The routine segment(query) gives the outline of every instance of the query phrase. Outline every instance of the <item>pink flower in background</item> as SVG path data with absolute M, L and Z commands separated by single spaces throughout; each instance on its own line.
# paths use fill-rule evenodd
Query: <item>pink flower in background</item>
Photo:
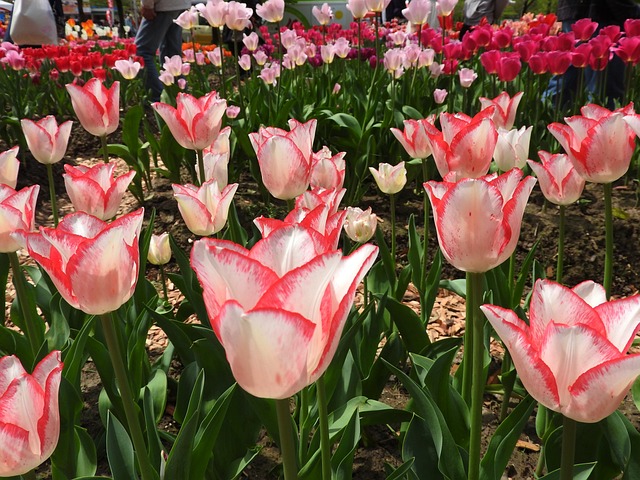
M 280 74 L 280 70 L 278 65 L 274 65 L 272 66 L 266 66 L 260 71 L 259 78 L 263 80 L 265 84 L 270 85 L 275 85 Z
M 186 79 L 182 78 L 179 78 L 176 83 L 177 83 L 178 88 L 181 90 L 185 90 L 187 83 Z
M 308 188 L 310 180 L 313 151 L 312 147 L 315 135 L 317 120 L 313 119 L 303 124 L 291 118 L 289 122 L 290 132 L 274 127 L 261 127 L 258 132 L 249 134 L 250 140 L 257 156 L 264 185 L 275 198 L 286 200 L 295 198 Z
M 226 108 L 226 114 L 227 118 L 232 119 L 236 118 L 239 115 L 240 111 L 240 107 L 232 105 L 231 105 Z
M 530 303 L 528 324 L 511 311 L 494 305 L 484 305 L 480 307 L 508 349 L 524 386 L 535 399 L 549 409 L 580 422 L 595 423 L 610 415 L 617 409 L 634 381 L 640 374 L 640 354 L 626 354 L 640 326 L 640 295 L 607 302 L 604 288 L 590 281 L 584 282 L 572 289 L 548 280 L 537 280 L 534 286 Z
M 436 3 L 438 14 L 440 16 L 450 16 L 453 11 L 455 7 L 459 0 L 438 0 Z
M 425 159 L 432 155 L 430 142 L 424 124 L 427 123 L 433 125 L 435 122 L 435 115 L 431 115 L 425 119 L 415 120 L 404 120 L 404 131 L 392 127 L 391 131 L 395 137 L 402 145 L 409 156 L 415 159 Z
M 390 0 L 365 0 L 365 3 L 369 11 L 378 13 L 382 12 L 386 9 L 390 2 Z
M 60 351 L 54 350 L 41 360 L 31 374 L 27 373 L 18 358 L 12 355 L 0 358 L 0 411 L 2 411 L 2 421 L 0 425 L 0 477 L 10 477 L 26 474 L 37 467 L 50 457 L 57 445 L 60 431 L 59 390 L 63 366 Z
M 249 35 L 243 34 L 243 43 L 247 49 L 251 52 L 252 52 L 256 51 L 259 45 L 259 39 L 258 35 L 254 32 L 251 32 Z
M 213 179 L 217 181 L 218 187 L 221 191 L 228 185 L 228 165 L 230 157 L 230 144 L 229 139 L 231 128 L 227 126 L 220 133 L 214 144 L 203 151 L 203 159 L 204 163 L 205 179 L 200 179 L 199 174 L 200 169 L 198 161 L 196 161 L 196 171 L 198 174 L 198 179 L 200 183 Z
M 178 203 L 179 210 L 188 229 L 194 234 L 204 236 L 215 234 L 223 228 L 227 221 L 228 211 L 239 184 L 228 185 L 221 191 L 216 180 L 208 180 L 199 187 L 190 184 L 184 185 L 173 184 L 174 196 Z
M 413 24 L 418 25 L 422 25 L 428 22 L 428 19 L 431 12 L 431 0 L 413 0 L 407 4 L 407 8 L 402 10 L 402 14 L 407 20 Z
M 268 59 L 268 57 L 266 53 L 262 50 L 258 50 L 253 54 L 253 58 L 255 59 L 257 65 L 262 66 L 265 64 Z
M 217 92 L 213 91 L 199 98 L 197 98 L 185 93 L 179 93 L 176 99 L 177 109 L 170 105 L 158 102 L 152 103 L 153 107 L 166 123 L 177 142 L 184 148 L 195 150 L 202 150 L 212 144 L 220 132 L 222 119 L 227 107 L 226 100 L 219 98 Z
M 469 88 L 473 82 L 477 79 L 478 75 L 474 70 L 467 68 L 463 68 L 458 71 L 460 85 L 464 88 Z
M 67 84 L 66 87 L 71 99 L 74 110 L 83 128 L 93 135 L 98 136 L 105 136 L 114 132 L 119 127 L 119 82 L 113 82 L 112 86 L 108 89 L 103 85 L 101 81 L 95 78 L 91 78 L 83 87 L 73 84 Z
M 312 229 L 297 225 L 279 228 L 247 250 L 231 242 L 214 239 L 205 239 L 196 241 L 191 252 L 191 264 L 203 288 L 205 305 L 214 331 L 224 348 L 234 376 L 242 388 L 253 395 L 264 398 L 284 399 L 312 383 L 322 375 L 333 358 L 348 314 L 353 303 L 356 288 L 375 260 L 378 248 L 365 244 L 348 257 L 343 257 L 340 251 L 331 249 L 324 238 Z M 323 301 L 331 297 L 331 302 Z
M 182 75 L 182 69 L 183 63 L 181 55 L 175 55 L 171 57 L 165 57 L 164 62 L 162 66 L 163 69 L 168 72 L 175 77 Z
M 625 121 L 625 114 L 633 111 L 631 105 L 622 110 L 612 111 L 592 103 L 581 108 L 581 115 L 565 118 L 566 124 L 553 123 L 548 126 L 549 130 L 562 146 L 580 175 L 587 181 L 597 183 L 610 183 L 622 177 L 628 170 L 635 147 L 635 133 Z
M 339 189 L 343 187 L 346 164 L 344 157 L 347 153 L 341 152 L 333 155 L 328 147 L 324 146 L 320 151 L 313 154 L 310 183 L 312 188 Z
M 232 1 L 227 2 L 227 12 L 225 19 L 226 26 L 231 30 L 242 31 L 246 28 L 251 28 L 251 17 L 254 11 L 244 3 L 237 2 L 232 0 Z
M 248 71 L 251 67 L 251 59 L 250 55 L 246 54 L 242 54 L 238 60 L 239 67 L 240 66 L 244 71 Z
M 135 78 L 138 74 L 141 67 L 140 62 L 134 61 L 130 59 L 121 59 L 115 61 L 114 68 L 122 75 L 124 79 L 130 80 Z
M 503 128 L 507 130 L 511 130 L 514 124 L 518 106 L 523 95 L 523 92 L 519 92 L 511 98 L 507 92 L 503 92 L 493 99 L 489 99 L 484 97 L 480 97 L 481 105 L 483 109 L 493 105 L 495 108 L 493 120 L 497 128 Z
M 344 224 L 344 231 L 351 240 L 360 243 L 364 243 L 370 240 L 375 233 L 377 226 L 377 216 L 372 213 L 371 207 L 364 211 L 358 207 L 347 207 L 347 211 Z
M 330 6 L 325 1 L 319 9 L 315 4 L 312 8 L 312 14 L 317 21 L 321 25 L 329 25 L 333 16 L 333 12 Z
M 372 167 L 368 167 L 376 183 L 381 192 L 392 195 L 400 192 L 404 187 L 407 181 L 406 174 L 405 162 L 401 162 L 394 166 L 386 163 L 380 163 L 377 170 Z
M 568 205 L 577 201 L 580 197 L 583 191 L 585 185 L 585 181 L 577 172 L 566 154 L 551 154 L 545 151 L 538 151 L 541 163 L 530 160 L 526 160 L 537 177 L 543 194 L 548 201 L 558 205 Z
M 257 15 L 267 22 L 275 23 L 281 21 L 283 17 L 284 13 L 285 4 L 284 0 L 266 0 L 264 3 L 256 5 L 256 11 Z
M 173 21 L 181 27 L 186 30 L 190 30 L 199 24 L 199 20 L 198 11 L 195 6 L 191 6 L 191 7 L 183 12 Z
M 228 10 L 228 3 L 223 0 L 210 0 L 205 4 L 202 3 L 195 5 L 200 14 L 209 24 L 211 26 L 215 28 L 222 28 L 225 24 L 225 20 Z
M 26 60 L 23 53 L 14 50 L 10 50 L 5 53 L 5 55 L 0 61 L 0 62 L 4 64 L 8 64 L 13 70 L 18 71 L 24 69 L 26 65 Z
M 434 96 L 434 100 L 437 104 L 441 104 L 445 102 L 446 98 L 447 98 L 448 92 L 446 89 L 435 89 L 433 95 Z
M 437 169 L 443 178 L 452 171 L 460 178 L 477 178 L 485 175 L 489 169 L 497 141 L 498 134 L 492 119 L 494 109 L 491 107 L 480 112 L 473 117 L 460 113 L 452 114 L 443 112 L 440 116 L 441 132 L 434 125 L 424 124 L 431 146 L 433 155 Z
M 175 82 L 175 77 L 170 73 L 166 71 L 161 71 L 159 75 L 159 79 L 164 85 L 169 86 L 174 84 Z
M 583 18 L 578 20 L 571 25 L 571 29 L 574 33 L 577 41 L 586 41 L 590 39 L 595 32 L 598 26 L 598 23 L 593 21 L 589 18 Z
M 32 231 L 34 228 L 34 221 L 37 198 L 39 191 L 39 185 L 33 185 L 17 191 L 11 187 L 4 184 L 0 184 L 0 252 L 5 253 L 17 251 L 21 246 L 10 234 L 19 230 Z
M 347 0 L 347 4 L 346 8 L 352 13 L 354 19 L 358 20 L 364 18 L 369 11 L 369 8 L 365 0 Z
M 332 94 L 335 95 L 339 94 L 339 93 L 341 90 L 341 86 L 339 83 L 335 83 L 333 88 L 332 90 Z
M 83 212 L 66 215 L 55 229 L 42 227 L 39 233 L 20 232 L 14 235 L 28 251 L 30 255 L 48 274 L 62 297 L 72 306 L 88 314 L 99 315 L 116 310 L 132 296 L 137 282 L 140 262 L 139 258 L 138 239 L 143 219 L 143 208 L 108 223 Z
M 1 153 L 0 154 L 0 184 L 3 184 L 15 189 L 17 183 L 17 179 L 20 163 L 17 157 L 19 150 L 19 146 L 15 146 Z
M 219 49 L 215 49 L 206 53 L 207 57 L 213 66 L 217 67 L 221 67 L 222 64 L 220 51 Z
M 116 165 L 115 161 L 105 164 L 97 164 L 92 167 L 64 165 L 65 172 L 63 176 L 67 193 L 75 209 L 92 215 L 106 221 L 116 216 L 124 195 L 136 172 L 132 170 L 114 179 L 113 175 Z
M 508 259 L 514 251 L 519 237 L 523 214 L 530 194 L 536 181 L 534 177 L 529 176 L 522 180 L 523 174 L 520 169 L 513 169 L 497 177 L 491 176 L 475 179 L 468 178 L 455 183 L 446 180 L 442 182 L 430 181 L 423 184 L 432 206 L 439 244 L 445 258 L 456 268 L 463 271 L 479 273 L 488 271 Z

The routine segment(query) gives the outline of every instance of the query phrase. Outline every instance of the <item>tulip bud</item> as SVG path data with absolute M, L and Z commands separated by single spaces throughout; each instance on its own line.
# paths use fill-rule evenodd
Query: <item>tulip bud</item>
M 406 175 L 405 162 L 401 162 L 395 166 L 385 163 L 380 163 L 378 170 L 371 167 L 368 168 L 374 177 L 379 189 L 386 194 L 395 194 L 401 191 L 405 185 L 407 180 Z
M 153 234 L 150 241 L 147 260 L 152 264 L 157 265 L 163 265 L 169 262 L 171 258 L 171 250 L 168 233 L 165 232 L 160 235 Z

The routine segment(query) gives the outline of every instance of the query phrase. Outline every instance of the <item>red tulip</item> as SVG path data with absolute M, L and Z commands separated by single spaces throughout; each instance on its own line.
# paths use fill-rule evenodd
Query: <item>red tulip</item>
M 625 123 L 623 111 L 611 111 L 598 105 L 590 104 L 581 108 L 582 115 L 565 118 L 567 124 L 553 123 L 548 126 L 549 130 L 562 146 L 580 175 L 588 181 L 596 183 L 610 183 L 622 177 L 628 169 L 635 146 L 635 132 Z
M 517 76 L 521 69 L 521 62 L 518 54 L 513 52 L 509 54 L 503 54 L 498 62 L 497 67 L 497 75 L 499 80 L 505 82 L 510 82 L 514 80 Z
M 38 363 L 32 374 L 27 374 L 17 356 L 7 356 L 0 358 L 0 410 L 2 414 L 0 425 L 0 477 L 10 477 L 26 474 L 37 467 L 50 457 L 58 443 L 60 428 L 60 421 L 58 393 L 63 366 L 60 351 L 52 351 Z
M 65 155 L 72 126 L 72 121 L 67 121 L 59 125 L 54 116 L 48 115 L 37 122 L 27 119 L 22 119 L 21 122 L 22 129 L 30 151 L 36 160 L 43 164 L 53 164 L 59 162 Z
M 618 43 L 618 46 L 612 50 L 625 62 L 630 64 L 635 65 L 640 61 L 640 37 L 622 37 Z
M 39 192 L 39 185 L 30 186 L 17 191 L 6 185 L 0 183 L 0 252 L 5 253 L 18 251 L 20 244 L 10 235 L 14 232 L 21 230 L 30 231 L 34 229 L 34 220 L 37 197 Z
M 493 74 L 497 73 L 497 64 L 501 57 L 501 52 L 497 50 L 493 50 L 482 53 L 480 56 L 481 63 L 485 69 L 489 74 Z
M 640 296 L 636 295 L 628 298 L 607 302 L 604 288 L 592 282 L 585 282 L 571 289 L 547 280 L 538 280 L 534 286 L 529 312 L 529 324 L 522 320 L 512 311 L 493 305 L 485 305 L 481 308 L 509 351 L 524 386 L 535 399 L 548 408 L 580 422 L 594 423 L 608 416 L 617 409 L 635 379 L 640 373 L 640 354 L 626 354 L 640 326 Z
M 426 123 L 425 127 L 430 141 L 433 155 L 437 169 L 442 177 L 453 171 L 460 178 L 477 178 L 486 174 L 490 166 L 498 136 L 494 122 L 491 118 L 494 113 L 494 107 L 490 107 L 483 110 L 473 118 L 461 113 L 454 114 L 444 113 L 440 114 L 441 133 L 436 127 Z
M 624 30 L 627 37 L 632 37 L 640 35 L 640 19 L 627 19 L 624 23 Z
M 113 174 L 116 167 L 115 161 L 107 164 L 97 164 L 92 167 L 64 165 L 65 172 L 63 176 L 67 193 L 76 211 L 81 211 L 105 220 L 115 217 L 122 201 L 124 195 L 136 172 L 132 170 L 114 179 Z
M 530 176 L 522 180 L 523 172 L 518 169 L 513 169 L 501 176 L 462 180 L 456 183 L 431 181 L 423 184 L 432 205 L 439 244 L 445 258 L 456 268 L 463 271 L 479 273 L 487 271 L 499 265 L 512 255 L 518 240 L 525 206 L 536 180 Z
M 220 98 L 217 92 L 213 91 L 199 98 L 185 93 L 178 93 L 176 100 L 177 104 L 177 109 L 167 104 L 156 102 L 151 104 L 166 123 L 177 142 L 184 148 L 194 150 L 202 150 L 212 145 L 220 132 L 222 120 L 226 110 L 226 100 Z
M 495 108 L 493 120 L 497 128 L 503 128 L 507 130 L 511 130 L 514 124 L 517 111 L 519 104 L 524 93 L 520 92 L 517 93 L 511 98 L 508 93 L 503 91 L 498 96 L 493 99 L 482 97 L 480 97 L 481 107 L 485 109 L 493 105 Z
M 563 75 L 567 70 L 571 64 L 571 52 L 565 51 L 554 51 L 546 53 L 546 59 L 548 70 L 551 74 L 556 75 Z
M 543 194 L 548 201 L 558 205 L 568 205 L 573 203 L 579 199 L 584 188 L 585 181 L 578 173 L 566 154 L 551 154 L 545 151 L 538 151 L 542 163 L 538 163 L 531 160 L 526 160 L 537 177 Z
M 529 59 L 528 63 L 530 68 L 534 74 L 540 75 L 548 72 L 548 65 L 546 55 L 543 51 L 542 53 L 532 55 Z
M 213 329 L 224 348 L 233 373 L 240 386 L 251 394 L 259 397 L 281 399 L 287 398 L 318 379 L 324 372 L 333 358 L 358 285 L 373 263 L 377 254 L 377 247 L 365 244 L 348 257 L 343 257 L 340 251 L 329 248 L 327 241 L 313 230 L 298 226 L 286 226 L 271 233 L 248 250 L 228 241 L 213 239 L 203 239 L 195 242 L 191 254 L 191 264 L 203 288 L 204 300 Z
M 594 33 L 598 26 L 598 23 L 593 21 L 589 18 L 584 18 L 575 22 L 571 27 L 572 30 L 576 36 L 576 40 L 581 41 L 585 41 L 589 40 Z
M 143 208 L 121 217 L 109 224 L 84 212 L 80 212 L 65 216 L 56 229 L 41 227 L 39 233 L 20 232 L 14 235 L 27 249 L 32 258 L 45 270 L 64 299 L 75 308 L 89 314 L 99 315 L 116 310 L 132 296 L 137 282 L 139 267 L 139 257 L 138 240 L 143 218 Z
M 312 149 L 317 120 L 313 119 L 303 124 L 291 118 L 289 122 L 290 132 L 274 127 L 261 127 L 257 133 L 250 133 L 249 137 L 258 159 L 263 182 L 268 191 L 276 198 L 286 200 L 295 198 L 308 188 L 310 180 L 313 153 Z
M 95 78 L 91 78 L 83 87 L 73 84 L 67 84 L 66 87 L 71 99 L 74 110 L 83 128 L 93 135 L 98 136 L 105 136 L 113 132 L 118 128 L 119 122 L 119 82 L 115 81 L 109 89 L 104 86 L 101 81 Z

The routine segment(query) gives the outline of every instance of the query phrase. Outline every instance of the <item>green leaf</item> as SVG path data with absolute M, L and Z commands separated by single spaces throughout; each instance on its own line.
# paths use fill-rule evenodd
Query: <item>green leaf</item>
M 508 416 L 499 426 L 492 437 L 482 460 L 481 463 L 480 480 L 499 480 L 501 479 L 518 439 L 524 428 L 536 404 L 535 400 L 531 396 L 527 396 Z
M 140 141 L 138 134 L 141 120 L 144 115 L 144 108 L 140 105 L 129 105 L 124 117 L 122 125 L 122 139 L 124 144 L 128 147 L 131 152 L 135 152 L 139 147 Z
M 113 476 L 113 480 L 138 480 L 136 472 L 133 445 L 125 429 L 115 416 L 108 412 L 107 415 L 107 455 L 111 471 Z
M 631 453 L 631 441 L 624 422 L 622 418 L 623 416 L 618 410 L 611 415 L 602 420 L 599 424 L 602 430 L 610 451 L 612 459 L 620 471 L 624 471 L 627 464 L 628 464 Z
M 49 351 L 56 350 L 62 350 L 66 344 L 70 337 L 70 329 L 67 320 L 62 311 L 62 302 L 66 303 L 58 293 L 51 298 L 50 317 L 50 328 L 45 334 L 45 338 L 47 345 Z
M 393 471 L 393 473 L 387 476 L 387 480 L 400 480 L 404 478 L 408 474 L 412 467 L 415 461 L 415 457 L 407 459 L 403 464 Z
M 575 464 L 573 470 L 573 480 L 587 480 L 594 469 L 596 465 L 596 461 L 591 463 Z M 560 480 L 560 468 L 542 477 L 538 480 Z
M 332 469 L 334 473 L 336 480 L 346 480 L 352 478 L 353 462 L 353 458 L 360 439 L 360 423 L 358 410 L 355 410 L 352 415 L 342 434 L 339 445 L 333 454 L 331 460 Z
M 327 119 L 333 121 L 341 127 L 349 129 L 351 133 L 355 138 L 355 139 L 360 140 L 362 136 L 362 130 L 360 124 L 356 118 L 346 113 L 337 113 L 331 116 Z
M 386 307 L 390 314 L 392 322 L 396 325 L 400 333 L 402 339 L 408 351 L 415 353 L 419 353 L 431 343 L 428 337 L 425 326 L 422 322 L 420 317 L 409 307 L 392 298 L 387 298 Z

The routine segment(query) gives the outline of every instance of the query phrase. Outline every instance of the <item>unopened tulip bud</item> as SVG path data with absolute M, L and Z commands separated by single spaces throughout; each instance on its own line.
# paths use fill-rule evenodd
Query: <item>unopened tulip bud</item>
M 445 101 L 448 94 L 447 90 L 445 89 L 435 89 L 434 92 L 434 100 L 437 104 L 441 104 Z
M 153 234 L 150 241 L 147 260 L 154 265 L 163 265 L 168 263 L 171 258 L 171 250 L 168 233 L 165 233 L 158 235 Z
M 369 169 L 373 176 L 380 190 L 386 194 L 395 194 L 401 191 L 405 185 L 407 180 L 406 175 L 405 162 L 401 162 L 395 166 L 385 163 L 380 163 L 378 170 L 371 167 Z

